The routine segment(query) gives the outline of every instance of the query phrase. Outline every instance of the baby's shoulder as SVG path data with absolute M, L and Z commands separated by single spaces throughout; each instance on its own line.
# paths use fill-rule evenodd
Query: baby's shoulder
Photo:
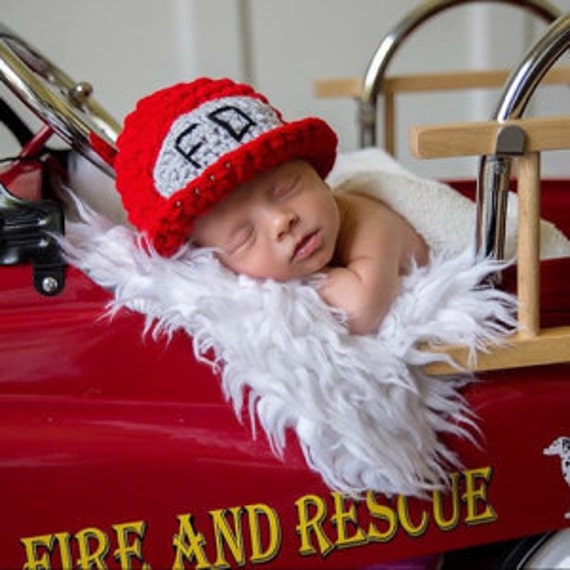
M 393 213 L 390 207 L 381 199 L 362 193 L 353 191 L 345 193 L 339 193 L 335 194 L 335 198 L 344 219 L 348 221 L 360 221 L 377 219 L 384 219 L 392 217 Z
M 341 218 L 339 237 L 339 243 L 344 251 L 344 257 L 347 261 L 363 255 L 377 255 L 387 247 L 397 241 L 396 237 L 402 234 L 399 221 L 392 210 L 383 202 L 364 195 L 351 193 L 339 197 L 339 210 L 341 214 Z

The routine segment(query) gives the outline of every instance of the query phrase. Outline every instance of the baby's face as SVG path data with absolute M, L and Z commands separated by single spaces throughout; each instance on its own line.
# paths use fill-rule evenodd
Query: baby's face
M 282 281 L 303 277 L 323 269 L 332 260 L 340 223 L 338 207 L 331 191 L 312 166 L 303 161 L 292 161 L 274 168 L 260 175 L 251 181 L 242 185 L 227 198 L 218 204 L 208 213 L 197 220 L 191 238 L 195 246 L 216 248 L 223 264 L 237 273 L 259 278 L 269 278 Z

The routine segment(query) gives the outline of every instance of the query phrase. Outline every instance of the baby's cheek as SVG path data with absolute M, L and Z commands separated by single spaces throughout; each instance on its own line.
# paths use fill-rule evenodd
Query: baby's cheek
M 217 254 L 217 256 L 220 262 L 228 269 L 239 275 L 245 275 L 256 278 L 264 278 L 268 277 L 265 273 L 263 264 L 257 263 L 255 257 L 250 255 L 237 256 L 225 254 L 221 252 Z

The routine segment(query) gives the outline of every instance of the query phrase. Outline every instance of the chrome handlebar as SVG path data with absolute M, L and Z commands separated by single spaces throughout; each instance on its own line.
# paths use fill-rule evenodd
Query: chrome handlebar
M 121 128 L 119 123 L 114 119 L 95 101 L 91 97 L 92 87 L 86 82 L 76 82 L 28 43 L 0 22 L 0 78 L 15 94 L 24 103 L 41 119 L 49 125 L 59 136 L 109 175 L 114 176 L 112 161 L 116 152 L 115 141 Z

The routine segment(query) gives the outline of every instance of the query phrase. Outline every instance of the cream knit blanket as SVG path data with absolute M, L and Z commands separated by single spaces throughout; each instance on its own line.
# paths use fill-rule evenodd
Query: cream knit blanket
M 458 254 L 472 246 L 475 228 L 476 204 L 452 189 L 448 185 L 426 178 L 421 178 L 406 170 L 392 157 L 380 149 L 374 148 L 341 155 L 327 181 L 338 191 L 360 192 L 381 200 L 407 219 L 424 238 L 432 250 L 448 254 Z M 551 223 L 545 220 L 540 220 L 540 259 L 570 257 L 570 240 Z M 512 259 L 516 254 L 518 227 L 518 196 L 511 192 L 508 197 L 505 245 L 505 258 Z

